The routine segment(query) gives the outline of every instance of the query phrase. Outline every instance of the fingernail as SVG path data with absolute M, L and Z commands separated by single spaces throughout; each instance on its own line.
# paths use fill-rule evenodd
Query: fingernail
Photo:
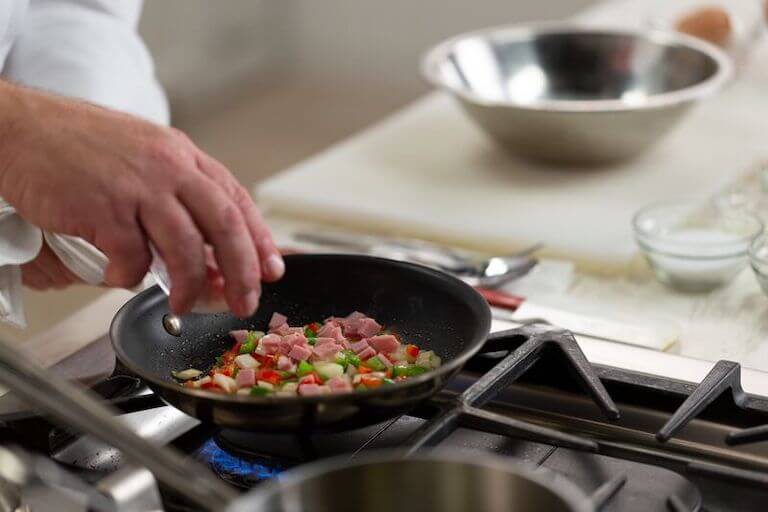
M 243 297 L 241 304 L 240 312 L 242 317 L 248 317 L 252 315 L 256 310 L 259 304 L 259 300 L 260 296 L 258 290 L 252 290 Z
M 273 254 L 268 258 L 266 263 L 268 271 L 272 274 L 277 278 L 281 277 L 284 273 L 285 269 L 285 265 L 283 259 L 278 254 Z

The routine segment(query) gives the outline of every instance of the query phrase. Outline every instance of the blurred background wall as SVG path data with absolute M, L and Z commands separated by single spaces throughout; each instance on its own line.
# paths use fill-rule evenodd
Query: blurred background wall
M 146 0 L 140 30 L 155 58 L 158 76 L 166 88 L 172 105 L 174 124 L 188 132 L 199 145 L 228 165 L 243 183 L 249 186 L 352 134 L 429 90 L 418 74 L 419 56 L 429 47 L 447 36 L 485 26 L 565 17 L 592 3 L 586 0 L 294 0 Z M 19 341 L 38 333 L 98 296 L 102 290 L 80 286 L 65 291 L 25 293 L 29 328 L 24 332 L 0 325 L 0 334 Z

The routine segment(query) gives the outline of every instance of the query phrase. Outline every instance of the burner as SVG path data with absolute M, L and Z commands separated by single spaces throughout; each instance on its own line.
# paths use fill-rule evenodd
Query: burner
M 193 458 L 204 463 L 218 476 L 225 481 L 240 488 L 246 489 L 254 486 L 264 480 L 269 479 L 277 475 L 288 468 L 274 459 L 266 458 L 260 460 L 251 458 L 238 457 L 221 448 L 215 439 L 211 438 L 206 442 L 193 454 Z

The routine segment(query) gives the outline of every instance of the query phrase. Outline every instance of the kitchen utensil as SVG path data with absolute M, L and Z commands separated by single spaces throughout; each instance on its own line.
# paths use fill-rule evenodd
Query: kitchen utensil
M 492 308 L 492 315 L 494 319 L 512 322 L 520 325 L 533 324 L 546 324 L 569 330 L 576 335 L 660 351 L 666 350 L 677 341 L 679 334 L 678 328 L 671 323 L 654 321 L 643 324 L 611 320 L 594 315 L 587 315 L 541 305 L 526 301 L 517 311 L 513 312 L 497 308 Z
M 709 204 L 687 201 L 653 203 L 640 210 L 633 219 L 633 228 L 636 240 L 659 281 L 679 290 L 694 292 L 710 291 L 729 282 L 747 265 L 750 244 L 763 230 L 763 223 L 754 215 L 745 211 L 722 209 Z
M 166 295 L 158 288 L 151 288 L 131 299 L 116 315 L 110 331 L 116 355 L 125 366 L 138 375 L 163 399 L 190 415 L 222 426 L 255 430 L 304 431 L 317 428 L 337 429 L 373 424 L 403 412 L 440 389 L 448 379 L 460 370 L 465 361 L 480 349 L 489 332 L 490 314 L 486 302 L 469 286 L 445 273 L 415 265 L 367 256 L 345 255 L 290 255 L 285 257 L 287 272 L 279 282 L 264 284 L 259 310 L 251 319 L 239 320 L 227 314 L 209 315 L 184 315 L 181 337 L 167 334 L 162 319 L 168 312 Z M 171 376 L 171 371 L 193 367 L 203 369 L 209 367 L 216 357 L 231 346 L 230 330 L 243 328 L 264 330 L 273 312 L 285 313 L 292 323 L 302 324 L 336 315 L 345 315 L 356 310 L 364 311 L 408 340 L 435 351 L 444 361 L 440 368 L 396 385 L 360 393 L 333 394 L 328 396 L 258 397 L 219 394 L 180 386 Z
M 417 265 L 361 255 L 306 255 L 285 256 L 287 271 L 281 281 L 264 284 L 259 310 L 250 319 L 240 320 L 226 314 L 184 316 L 181 337 L 166 333 L 161 320 L 168 312 L 166 295 L 158 288 L 147 289 L 129 301 L 115 316 L 110 332 L 114 350 L 120 362 L 137 375 L 165 401 L 192 416 L 220 426 L 247 430 L 301 433 L 348 429 L 377 423 L 401 414 L 439 390 L 487 341 L 494 340 L 494 346 L 505 345 L 506 334 L 489 335 L 490 313 L 486 301 L 468 285 L 445 273 Z M 265 329 L 273 312 L 285 314 L 293 324 L 303 324 L 333 316 L 345 315 L 354 310 L 364 311 L 407 340 L 436 352 L 444 361 L 439 368 L 396 384 L 362 392 L 312 396 L 270 396 L 258 397 L 222 394 L 180 386 L 171 376 L 171 372 L 192 367 L 202 369 L 210 367 L 215 358 L 233 345 L 228 333 L 232 329 Z
M 732 74 L 731 60 L 723 51 L 701 40 L 680 34 L 620 28 L 590 28 L 572 24 L 548 23 L 535 25 L 497 27 L 463 34 L 439 44 L 428 52 L 422 61 L 422 71 L 427 80 L 455 97 L 473 120 L 501 145 L 524 157 L 566 164 L 604 163 L 634 156 L 653 144 L 675 124 L 691 105 L 718 90 Z
M 452 512 L 470 510 L 478 512 L 515 511 L 580 512 L 597 511 L 605 500 L 602 496 L 588 497 L 570 481 L 544 468 L 521 464 L 513 465 L 494 456 L 445 452 L 439 451 L 406 459 L 394 452 L 379 453 L 350 461 L 345 457 L 328 459 L 291 470 L 244 496 L 230 507 L 227 512 L 268 512 L 290 510 L 311 510 L 315 512 L 343 512 L 360 510 L 362 503 L 366 512 L 384 512 L 392 509 L 394 491 L 398 508 L 428 512 Z
M 297 232 L 292 236 L 296 241 L 362 253 L 403 261 L 418 263 L 451 273 L 471 286 L 480 286 L 490 288 L 495 288 L 527 274 L 538 262 L 529 256 L 541 247 L 540 243 L 514 254 L 489 257 L 474 256 L 450 247 L 419 240 L 366 235 L 338 232 Z

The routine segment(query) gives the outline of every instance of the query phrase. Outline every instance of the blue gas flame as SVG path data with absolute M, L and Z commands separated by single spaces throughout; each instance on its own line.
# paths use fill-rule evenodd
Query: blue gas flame
M 257 461 L 236 457 L 220 448 L 213 439 L 209 439 L 196 451 L 195 458 L 205 463 L 218 475 L 225 480 L 240 487 L 250 487 L 264 480 L 272 478 L 287 469 L 272 461 Z

